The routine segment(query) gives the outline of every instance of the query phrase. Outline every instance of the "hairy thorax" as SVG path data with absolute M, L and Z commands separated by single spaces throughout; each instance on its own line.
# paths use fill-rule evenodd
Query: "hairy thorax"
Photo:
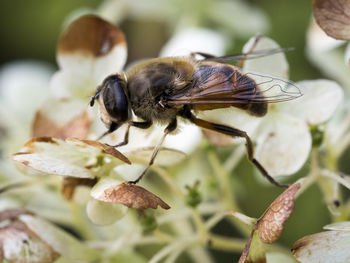
M 166 99 L 176 92 L 180 89 L 183 89 L 190 85 L 193 72 L 193 67 L 189 62 L 178 59 L 156 59 L 146 64 L 142 64 L 133 69 L 128 72 L 128 89 L 131 106 L 136 116 L 140 117 L 145 120 L 151 120 L 155 122 L 168 122 L 174 119 L 183 106 L 175 107 L 166 105 Z

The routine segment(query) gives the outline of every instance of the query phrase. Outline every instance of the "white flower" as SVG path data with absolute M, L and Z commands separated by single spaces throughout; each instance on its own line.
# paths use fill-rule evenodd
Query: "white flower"
M 309 236 L 304 237 L 300 239 L 293 245 L 292 252 L 296 259 L 302 263 L 313 262 L 325 263 L 328 262 L 341 263 L 350 261 L 350 252 L 349 248 L 350 244 L 350 222 L 340 222 L 330 225 L 324 227 L 324 228 L 331 231 L 317 233 Z
M 15 151 L 27 140 L 31 137 L 30 128 L 35 112 L 49 95 L 49 91 L 48 89 L 50 78 L 54 72 L 50 65 L 35 61 L 18 61 L 3 66 L 0 70 L 0 127 L 6 131 L 6 137 L 1 143 L 2 150 L 7 155 Z
M 24 210 L 16 209 L 18 210 L 7 210 L 1 211 L 1 221 L 2 225 L 0 229 L 0 239 L 2 255 L 2 259 L 4 258 L 10 262 L 56 262 L 56 259 L 61 257 L 76 262 L 89 262 L 97 259 L 98 255 L 97 251 L 89 248 L 70 235 L 49 222 L 31 214 Z
M 350 79 L 349 77 L 350 71 L 348 55 L 349 53 L 344 54 L 344 51 L 340 47 L 347 45 L 347 50 L 349 50 L 350 44 L 343 40 L 337 40 L 327 36 L 325 32 L 318 26 L 314 20 L 312 20 L 309 26 L 307 34 L 306 50 L 306 54 L 310 60 L 315 66 L 321 70 L 324 75 L 329 77 L 338 81 L 345 90 L 350 90 Z
M 94 92 L 97 86 L 101 84 L 104 78 L 107 76 L 121 71 L 125 63 L 127 55 L 127 49 L 124 35 L 120 29 L 101 19 L 95 16 L 87 15 L 82 18 L 76 20 L 65 30 L 60 39 L 57 50 L 57 59 L 60 69 L 54 76 L 52 80 L 51 87 L 54 94 L 58 97 L 66 97 L 85 98 Z
M 188 56 L 192 52 L 201 52 L 210 54 L 218 56 L 223 55 L 225 50 L 225 37 L 221 34 L 215 31 L 209 29 L 196 27 L 198 28 L 188 28 L 180 30 L 174 34 L 170 40 L 164 45 L 160 53 L 160 57 L 177 56 Z

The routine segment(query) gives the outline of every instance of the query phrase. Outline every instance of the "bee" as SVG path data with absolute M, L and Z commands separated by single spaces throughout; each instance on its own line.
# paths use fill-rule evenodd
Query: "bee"
M 279 102 L 293 99 L 301 95 L 300 91 L 292 82 L 274 77 L 253 73 L 243 73 L 241 69 L 228 63 L 234 61 L 256 58 L 288 50 L 279 48 L 241 54 L 218 57 L 204 53 L 196 52 L 187 57 L 172 57 L 151 59 L 134 66 L 122 74 L 108 75 L 89 102 L 92 107 L 96 99 L 100 107 L 100 118 L 108 129 L 100 138 L 114 131 L 127 122 L 128 126 L 123 141 L 114 147 L 122 146 L 128 143 L 129 137 L 129 130 L 131 126 L 147 130 L 153 123 L 167 124 L 162 137 L 155 147 L 148 165 L 141 175 L 136 180 L 129 183 L 138 183 L 153 163 L 161 146 L 167 135 L 176 129 L 178 117 L 186 119 L 202 128 L 235 137 L 240 137 L 246 139 L 246 149 L 248 160 L 252 162 L 259 171 L 272 183 L 278 186 L 284 187 L 270 176 L 266 170 L 254 157 L 254 144 L 246 132 L 237 128 L 210 122 L 196 117 L 196 112 L 206 110 L 234 107 L 244 110 L 251 115 L 262 117 L 267 113 L 269 103 Z M 143 121 L 132 121 L 132 112 Z

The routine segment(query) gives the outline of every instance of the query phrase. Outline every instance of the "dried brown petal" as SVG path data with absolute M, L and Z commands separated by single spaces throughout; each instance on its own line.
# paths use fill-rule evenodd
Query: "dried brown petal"
M 124 155 L 113 147 L 96 141 L 90 140 L 77 140 L 86 144 L 99 148 L 105 153 L 109 154 L 125 162 L 126 163 L 131 164 L 130 160 Z M 69 140 L 73 141 L 78 139 L 71 138 L 67 140 Z
M 32 136 L 35 137 L 40 137 L 47 136 L 61 138 L 59 134 L 60 134 L 60 127 L 55 123 L 46 117 L 39 111 L 35 113 L 35 115 L 32 127 Z
M 8 210 L 5 210 L 0 212 L 0 222 L 7 220 L 15 219 L 16 218 L 20 215 L 25 214 L 32 214 L 28 211 L 23 209 L 12 209 Z
M 68 200 L 72 200 L 75 190 L 76 187 L 79 186 L 87 186 L 91 187 L 95 185 L 97 183 L 97 179 L 96 178 L 90 179 L 92 178 L 86 178 L 68 177 L 64 177 L 63 182 L 62 191 L 62 195 Z
M 350 39 L 350 0 L 314 0 L 312 5 L 315 18 L 319 26 L 324 30 L 326 34 L 336 39 Z
M 59 139 L 47 137 L 40 137 L 38 138 L 34 138 L 27 142 L 21 152 L 13 154 L 12 159 L 18 164 L 18 168 L 25 173 L 30 174 L 53 174 L 58 175 L 93 179 L 97 174 L 98 176 L 96 169 L 91 168 L 98 168 L 100 157 L 104 159 L 109 153 L 118 159 L 112 158 L 116 165 L 123 162 L 130 163 L 130 161 L 123 155 L 112 147 L 109 147 L 100 143 L 92 141 L 75 139 L 67 139 L 64 141 Z
M 106 21 L 94 15 L 85 15 L 74 21 L 65 31 L 60 38 L 57 52 L 61 54 L 74 53 L 80 53 L 84 55 L 91 55 L 95 57 L 103 56 L 109 53 L 115 46 L 120 45 L 125 46 L 126 44 L 123 32 L 118 28 Z
M 32 153 L 32 151 L 35 147 L 35 143 L 40 142 L 56 144 L 58 143 L 53 139 L 54 138 L 48 137 L 42 136 L 44 137 L 35 137 L 27 141 L 24 145 L 27 149 L 25 152 L 23 152 L 16 153 L 13 155 L 20 154 Z
M 158 197 L 152 193 L 141 187 L 133 184 L 126 183 L 122 183 L 116 187 L 109 188 L 105 190 L 103 195 L 96 199 L 106 202 L 119 203 L 131 208 L 134 208 L 139 210 L 143 210 L 149 208 L 156 209 L 158 205 L 164 209 L 168 209 L 171 207 Z
M 89 128 L 92 122 L 92 121 L 89 117 L 88 113 L 85 111 L 80 114 L 73 119 L 68 123 L 62 126 L 52 121 L 45 116 L 39 111 L 38 111 L 35 116 L 33 124 L 33 137 L 37 137 L 48 136 L 63 139 L 70 137 L 82 138 L 83 139 L 87 137 Z
M 289 218 L 294 208 L 294 197 L 296 193 L 300 188 L 302 184 L 298 183 L 291 186 L 286 190 L 276 199 L 272 203 L 262 217 L 258 221 L 257 226 L 258 230 L 258 234 L 261 241 L 265 243 L 272 243 L 276 241 L 280 236 L 282 234 L 284 222 Z
M 16 220 L 7 225 L 7 226 L 0 229 L 0 243 L 2 252 L 2 256 L 9 262 L 18 262 L 45 263 L 49 263 L 54 262 L 61 255 L 58 253 L 35 233 L 28 228 L 25 223 L 17 219 Z
M 32 127 L 32 131 L 33 137 L 53 137 L 63 139 L 70 137 L 85 139 L 87 137 L 89 129 L 92 123 L 92 120 L 86 110 L 86 105 L 80 102 L 64 99 L 58 100 L 52 99 L 48 101 L 36 112 Z

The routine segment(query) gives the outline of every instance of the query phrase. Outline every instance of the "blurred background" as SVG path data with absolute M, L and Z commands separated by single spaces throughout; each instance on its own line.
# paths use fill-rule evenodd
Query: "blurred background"
M 46 1 L 34 0 L 30 1 L 14 0 L 12 1 L 1 1 L 0 15 L 1 19 L 1 40 L 0 65 L 17 60 L 38 60 L 50 63 L 55 66 L 55 49 L 58 38 L 63 29 L 68 16 L 75 12 L 88 12 L 101 6 L 104 1 L 98 0 L 58 0 Z M 235 21 L 234 26 L 239 28 L 241 23 L 242 32 L 236 28 L 227 34 L 229 38 L 227 52 L 240 52 L 242 46 L 254 33 L 254 29 L 261 30 L 269 37 L 275 40 L 283 47 L 295 47 L 294 51 L 287 53 L 288 60 L 290 64 L 291 78 L 296 81 L 306 78 L 310 79 L 320 77 L 319 72 L 306 60 L 304 55 L 306 31 L 312 15 L 311 1 L 297 0 L 292 2 L 286 0 L 278 1 L 268 0 L 262 1 L 252 0 L 243 1 L 253 11 L 243 22 L 236 12 L 221 14 L 228 20 Z M 166 4 L 164 4 L 165 10 L 158 10 L 158 16 L 135 15 L 125 16 L 119 24 L 126 34 L 129 51 L 129 62 L 137 59 L 158 56 L 160 49 L 172 35 L 176 26 L 175 22 L 183 16 L 190 20 L 192 15 L 200 20 L 200 25 L 225 33 L 231 30 L 228 26 L 224 26 L 224 21 L 217 21 L 220 14 L 214 14 L 212 18 L 205 14 L 206 3 L 215 7 L 216 1 L 177 1 L 169 0 L 162 3 L 168 2 L 168 6 L 177 14 L 173 21 L 165 21 L 164 17 L 167 13 Z M 139 0 L 140 10 L 147 1 L 143 4 Z M 254 26 L 250 27 L 246 24 L 250 23 Z M 226 2 L 239 2 L 234 0 Z

